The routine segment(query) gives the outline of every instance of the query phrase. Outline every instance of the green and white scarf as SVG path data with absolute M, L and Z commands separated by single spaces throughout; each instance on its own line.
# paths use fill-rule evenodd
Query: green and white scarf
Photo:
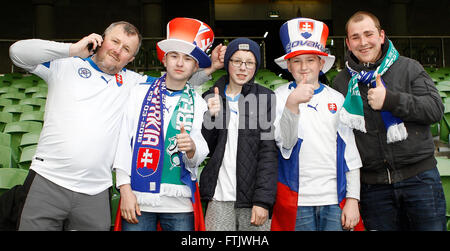
M 350 68 L 347 61 L 346 66 L 352 77 L 349 82 L 348 87 L 348 91 L 341 111 L 340 112 L 340 118 L 341 122 L 350 127 L 366 133 L 363 104 L 358 85 L 359 82 L 365 83 L 371 87 L 376 87 L 376 79 L 377 75 L 383 75 L 398 58 L 399 54 L 390 40 L 388 40 L 389 44 L 388 50 L 386 55 L 381 63 L 375 71 L 364 71 L 358 72 Z M 381 111 L 381 115 L 387 131 L 387 142 L 390 143 L 401 141 L 407 138 L 407 132 L 402 120 L 393 116 L 389 111 Z

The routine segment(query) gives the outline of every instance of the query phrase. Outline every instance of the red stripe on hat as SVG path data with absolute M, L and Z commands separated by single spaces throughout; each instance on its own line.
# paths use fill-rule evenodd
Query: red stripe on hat
M 168 39 L 178 39 L 183 40 L 187 42 L 194 42 L 196 36 L 201 25 L 201 23 L 196 20 L 192 19 L 182 18 L 174 18 L 168 25 Z
M 326 47 L 327 37 L 328 39 L 329 30 L 326 24 L 324 22 L 322 26 L 323 27 L 322 30 L 321 38 L 320 42 L 323 46 L 324 48 Z

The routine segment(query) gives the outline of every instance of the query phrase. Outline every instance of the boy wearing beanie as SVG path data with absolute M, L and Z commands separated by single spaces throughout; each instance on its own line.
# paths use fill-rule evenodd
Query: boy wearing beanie
M 334 57 L 326 52 L 325 46 L 328 35 L 328 27 L 323 23 L 309 18 L 297 18 L 284 23 L 280 30 L 280 37 L 287 54 L 274 61 L 281 67 L 288 70 L 296 80 L 276 89 L 275 93 L 277 98 L 277 117 L 275 123 L 275 138 L 280 149 L 277 197 L 274 209 L 272 224 L 272 230 L 318 231 L 342 231 L 342 229 L 353 229 L 360 219 L 358 206 L 359 194 L 359 170 L 361 162 L 352 130 L 339 122 L 339 113 L 345 98 L 339 93 L 331 88 L 319 82 L 319 73 L 328 71 L 334 63 Z
M 202 199 L 208 202 L 205 219 L 206 230 L 215 231 L 223 231 L 270 230 L 270 224 L 269 215 L 275 200 L 277 176 L 277 151 L 273 133 L 273 126 L 275 106 L 273 91 L 254 83 L 255 74 L 260 65 L 260 46 L 255 42 L 246 38 L 239 38 L 232 41 L 227 47 L 224 59 L 224 64 L 227 74 L 218 80 L 203 96 L 208 103 L 208 111 L 205 115 L 202 132 L 210 150 L 210 159 L 207 165 L 202 171 L 200 179 L 200 191 Z

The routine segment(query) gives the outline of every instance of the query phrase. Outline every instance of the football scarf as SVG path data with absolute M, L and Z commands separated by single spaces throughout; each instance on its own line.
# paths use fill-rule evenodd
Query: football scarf
M 347 61 L 346 63 L 346 67 L 352 77 L 349 82 L 348 86 L 348 90 L 340 115 L 341 122 L 350 127 L 356 129 L 365 133 L 366 132 L 364 116 L 363 104 L 358 85 L 359 82 L 366 84 L 371 88 L 376 88 L 376 76 L 384 74 L 394 62 L 398 59 L 399 55 L 392 42 L 388 39 L 389 43 L 388 52 L 379 67 L 374 71 L 364 71 L 358 72 L 350 68 Z M 389 111 L 381 111 L 381 115 L 387 131 L 387 143 L 392 143 L 404 140 L 408 137 L 405 125 L 401 119 L 394 116 Z M 385 86 L 385 82 L 381 79 L 384 86 Z
M 175 108 L 167 128 L 166 136 L 164 136 L 164 118 L 163 113 L 166 108 L 165 102 L 166 95 L 172 95 L 167 92 L 165 84 L 165 80 L 166 74 L 158 79 L 150 86 L 141 106 L 133 151 L 131 174 L 131 186 L 133 191 L 137 198 L 139 204 L 143 204 L 158 205 L 160 200 L 160 193 L 169 196 L 190 197 L 193 204 L 194 216 L 194 230 L 199 231 L 205 230 L 203 213 L 200 198 L 197 180 L 192 178 L 190 173 L 185 167 L 183 159 L 183 153 L 179 152 L 176 143 L 176 135 L 180 133 L 180 126 L 182 122 L 188 134 L 192 128 L 194 116 L 194 89 L 187 83 L 182 91 L 180 98 Z M 120 202 L 116 216 L 114 231 L 121 231 L 121 225 Z
M 137 197 L 139 204 L 143 204 L 158 205 L 160 200 L 160 193 L 168 196 L 191 197 L 191 191 L 181 182 L 181 169 L 185 168 L 182 159 L 182 154 L 178 150 L 176 142 L 176 135 L 180 133 L 180 127 L 182 123 L 188 134 L 192 128 L 194 113 L 194 94 L 192 89 L 189 84 L 186 84 L 181 94 L 167 127 L 166 135 L 164 135 L 164 117 L 163 112 L 165 108 L 165 100 L 167 93 L 165 82 L 165 75 L 151 85 L 144 99 L 140 112 L 133 151 L 131 179 L 131 186 Z

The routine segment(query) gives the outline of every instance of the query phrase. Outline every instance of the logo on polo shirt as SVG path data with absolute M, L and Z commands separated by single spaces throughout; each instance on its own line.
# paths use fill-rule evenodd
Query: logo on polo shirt
M 115 75 L 116 79 L 116 82 L 119 88 L 120 87 L 123 85 L 123 80 L 122 75 L 118 74 Z
M 86 79 L 90 77 L 91 77 L 92 74 L 90 70 L 86 68 L 80 68 L 78 69 L 78 73 L 82 78 L 86 78 Z
M 328 108 L 331 113 L 334 114 L 337 112 L 337 105 L 334 103 L 328 103 Z

